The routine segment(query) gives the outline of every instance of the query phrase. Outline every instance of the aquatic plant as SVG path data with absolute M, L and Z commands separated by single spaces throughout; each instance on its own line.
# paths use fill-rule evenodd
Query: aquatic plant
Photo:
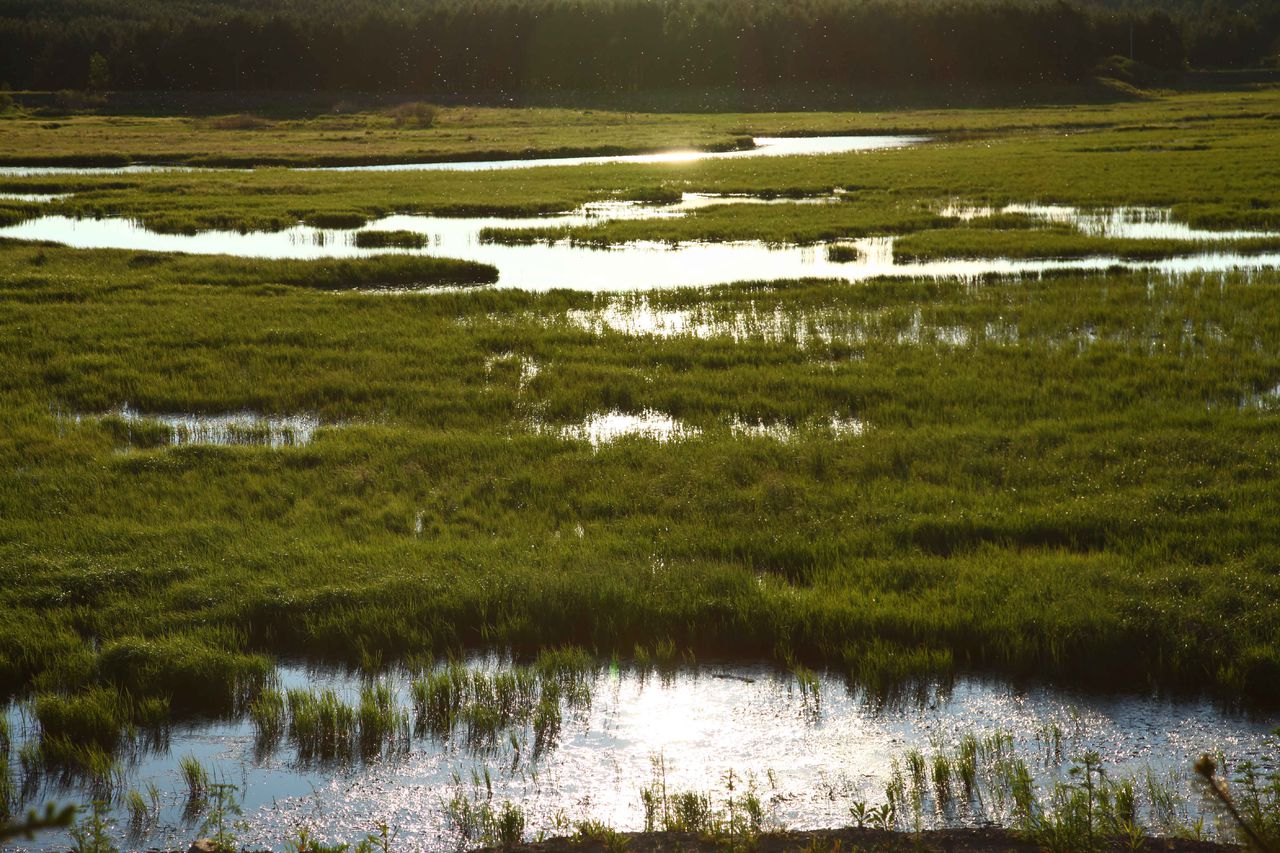
M 372 230 L 362 230 L 356 232 L 353 239 L 356 246 L 362 248 L 395 248 L 416 249 L 424 247 L 427 243 L 428 239 L 427 235 L 416 232 L 400 230 L 394 231 Z
M 109 752 L 115 748 L 131 721 L 126 700 L 116 691 L 104 688 L 96 688 L 77 695 L 42 694 L 36 697 L 34 704 L 34 715 L 40 726 L 42 739 L 62 738 L 79 743 L 95 745 Z
M 275 688 L 268 688 L 261 691 L 250 703 L 248 709 L 249 716 L 254 725 L 259 742 L 265 745 L 273 744 L 282 736 L 286 728 L 287 712 L 284 693 Z
M 764 807 L 760 799 L 753 779 L 748 779 L 747 785 L 740 790 L 738 776 L 731 770 L 724 775 L 725 798 L 722 802 L 715 800 L 709 792 L 670 790 L 667 783 L 665 756 L 653 756 L 653 778 L 640 792 L 646 832 L 675 832 L 690 833 L 719 840 L 734 849 L 745 844 L 749 845 L 760 833 L 765 821 Z
M 351 755 L 358 732 L 358 722 L 355 709 L 341 700 L 333 690 L 326 689 L 316 693 L 301 689 L 289 689 L 286 694 L 289 717 L 289 736 L 298 749 L 299 755 L 304 761 L 341 759 Z
M 136 789 L 130 789 L 125 798 L 125 803 L 129 816 L 129 831 L 132 836 L 143 835 L 155 826 L 159 819 L 161 792 L 153 779 L 147 783 L 145 795 Z
M 187 791 L 188 800 L 202 799 L 210 789 L 211 781 L 209 773 L 196 756 L 189 754 L 182 757 L 179 762 L 179 770 Z
M 408 714 L 397 707 L 390 686 L 385 683 L 368 683 L 361 686 L 356 724 L 358 729 L 361 753 L 367 756 L 378 755 L 385 746 L 397 741 L 407 743 L 408 731 Z

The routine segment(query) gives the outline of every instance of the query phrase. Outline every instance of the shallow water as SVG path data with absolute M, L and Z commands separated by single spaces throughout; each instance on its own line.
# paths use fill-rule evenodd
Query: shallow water
M 754 137 L 755 148 L 720 152 L 689 150 L 680 150 L 643 154 L 447 162 L 408 163 L 322 167 L 307 167 L 302 171 L 484 171 L 552 166 L 573 166 L 630 163 L 639 164 L 682 163 L 704 160 L 783 156 L 809 156 L 901 148 L 929 141 L 928 137 L 893 135 L 858 136 Z M 0 175 L 12 176 L 130 174 L 164 171 L 198 171 L 195 167 L 155 165 L 133 165 L 120 167 L 32 167 L 14 166 L 0 167 Z
M 795 676 L 765 666 L 704 666 L 661 676 L 629 668 L 601 670 L 594 679 L 589 707 L 567 708 L 556 745 L 535 758 L 527 728 L 483 751 L 468 748 L 460 731 L 444 740 L 415 734 L 405 748 L 371 760 L 326 766 L 301 761 L 296 749 L 287 745 L 262 753 L 247 723 L 223 722 L 173 729 L 167 750 L 141 755 L 120 790 L 153 781 L 165 792 L 157 827 L 129 841 L 128 847 L 185 847 L 197 831 L 182 815 L 186 800 L 177 765 L 179 757 L 193 754 L 219 779 L 238 786 L 250 828 L 240 838 L 251 848 L 280 850 L 298 825 L 307 825 L 326 840 L 353 840 L 383 821 L 397 830 L 397 849 L 452 849 L 458 843 L 444 804 L 454 795 L 519 803 L 527 815 L 527 835 L 552 829 L 557 818 L 602 820 L 619 829 L 643 828 L 640 791 L 654 780 L 655 760 L 663 761 L 668 789 L 701 791 L 723 802 L 726 773 L 733 770 L 739 790 L 753 783 L 772 822 L 799 829 L 848 824 L 853 801 L 881 802 L 893 760 L 916 748 L 928 755 L 955 749 L 961 736 L 1006 733 L 1043 788 L 1064 777 L 1072 760 L 1090 749 L 1099 752 L 1111 776 L 1174 778 L 1186 794 L 1190 764 L 1202 753 L 1220 750 L 1233 761 L 1267 759 L 1265 737 L 1277 721 L 1226 713 L 1205 702 L 1177 702 L 1137 695 L 1102 697 L 965 679 L 948 689 L 925 689 L 910 699 L 883 705 L 848 690 L 841 678 L 819 674 L 817 694 L 801 689 Z M 281 672 L 284 687 L 334 688 L 351 702 L 358 691 L 358 680 L 331 672 L 291 668 Z M 986 812 L 957 808 L 944 819 L 961 824 L 1001 817 L 990 800 Z M 33 731 L 15 709 L 10 722 L 19 742 Z M 54 849 L 60 840 L 50 834 L 20 849 Z M 392 676 L 400 701 L 409 702 L 405 676 Z M 927 802 L 925 826 L 944 820 Z M 471 665 L 491 670 L 494 659 L 474 659 Z M 37 799 L 60 797 L 57 789 L 45 789 Z M 117 810 L 120 833 L 128 817 Z
M 33 203 L 46 203 L 60 200 L 71 197 L 72 193 L 0 193 L 0 200 L 6 200 Z
M 841 243 L 856 248 L 857 259 L 847 262 L 831 261 L 826 246 L 769 245 L 759 241 L 669 244 L 644 241 L 603 248 L 574 245 L 568 241 L 506 246 L 481 241 L 480 234 L 486 228 L 510 229 L 575 226 L 612 220 L 679 217 L 708 204 L 760 203 L 750 198 L 691 194 L 676 205 L 652 205 L 635 202 L 600 202 L 563 215 L 529 218 L 392 215 L 352 230 L 314 228 L 303 224 L 277 232 L 208 231 L 190 235 L 157 233 L 124 218 L 78 219 L 62 216 L 42 216 L 0 230 L 0 237 L 43 240 L 81 248 L 107 248 L 271 258 L 363 257 L 392 251 L 458 258 L 491 264 L 499 270 L 498 286 L 540 291 L 558 288 L 613 292 L 714 285 L 743 281 L 770 281 L 817 278 L 856 282 L 878 277 L 976 279 L 986 275 L 1026 276 L 1061 271 L 1147 270 L 1172 275 L 1197 273 L 1280 269 L 1280 252 L 1250 254 L 1221 249 L 1156 260 L 1127 260 L 1106 256 L 1061 259 L 948 259 L 903 263 L 894 258 L 892 237 L 868 238 Z M 357 230 L 403 230 L 428 235 L 428 245 L 420 250 L 359 248 L 353 241 Z M 1089 214 L 1078 222 L 1120 222 L 1111 233 L 1143 239 L 1167 236 L 1169 229 L 1186 229 L 1176 223 L 1128 223 L 1129 215 Z M 1209 232 L 1225 243 L 1246 236 L 1266 236 L 1260 232 Z
M 70 418 L 76 422 L 86 419 L 114 418 L 131 427 L 152 424 L 159 425 L 168 430 L 168 444 L 176 446 L 185 445 L 209 445 L 220 446 L 253 445 L 277 448 L 303 446 L 310 443 L 321 423 L 314 414 L 275 416 L 246 411 L 213 415 L 190 413 L 142 413 L 126 404 L 104 415 L 74 415 Z
M 666 442 L 697 436 L 701 433 L 698 428 L 689 426 L 670 415 L 653 410 L 645 410 L 639 413 L 631 413 L 614 410 L 590 415 L 580 423 L 563 427 L 555 431 L 563 438 L 586 441 L 597 447 L 624 437 L 631 436 Z
M 1067 225 L 1089 236 L 1111 239 L 1213 241 L 1235 241 L 1255 238 L 1280 236 L 1280 232 L 1232 229 L 1218 230 L 1197 228 L 1175 221 L 1169 209 L 1152 207 L 1128 206 L 1096 210 L 1089 210 L 1069 205 L 1047 204 L 1011 204 L 999 207 L 968 206 L 954 204 L 942 207 L 939 214 L 967 221 L 999 214 L 1022 215 L 1048 224 Z

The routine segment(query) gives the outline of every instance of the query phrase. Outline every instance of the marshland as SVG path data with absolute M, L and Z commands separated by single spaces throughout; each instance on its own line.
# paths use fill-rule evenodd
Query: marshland
M 563 848 L 899 849 L 964 842 L 972 849 L 1276 849 L 1280 817 L 1280 79 L 1271 73 L 1280 18 L 1263 2 L 1227 14 L 1192 2 L 1171 13 L 1137 4 L 735 4 L 593 3 L 418 2 L 390 11 L 369 0 L 359 27 L 323 0 L 263 13 L 204 0 L 167 15 L 130 1 L 109 33 L 92 0 L 35 10 L 30 0 L 0 0 L 4 71 L 18 88 L 0 103 L 0 824 L 71 804 L 54 827 L 3 841 L 19 850 L 176 850 L 207 837 L 221 850 Z M 525 46 L 508 65 L 478 66 L 441 45 L 477 43 L 480 27 Z M 976 61 L 989 31 L 1019 46 L 999 69 Z M 350 77 L 372 38 L 405 60 Z M 614 33 L 612 63 L 593 89 L 579 74 L 601 57 L 600 34 Z M 875 50 L 852 20 L 911 46 L 898 56 Z M 735 59 L 706 46 L 770 29 L 778 44 L 743 39 Z M 941 32 L 957 34 L 953 53 L 922 48 Z M 236 75 L 218 58 L 238 32 Z M 272 72 L 270 42 L 296 61 Z M 554 62 L 571 44 L 583 65 Z

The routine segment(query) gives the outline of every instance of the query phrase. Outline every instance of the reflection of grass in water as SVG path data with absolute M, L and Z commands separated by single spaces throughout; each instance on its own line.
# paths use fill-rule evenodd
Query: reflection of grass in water
M 534 738 L 533 754 L 538 755 L 555 743 L 562 723 L 562 707 L 576 708 L 588 705 L 597 667 L 583 650 L 565 648 L 544 652 L 530 667 L 518 666 L 490 673 L 455 663 L 436 669 L 413 681 L 412 688 L 418 730 L 439 737 L 446 737 L 459 725 L 465 730 L 467 743 L 474 748 L 489 748 L 495 746 L 503 734 L 517 727 L 531 726 Z

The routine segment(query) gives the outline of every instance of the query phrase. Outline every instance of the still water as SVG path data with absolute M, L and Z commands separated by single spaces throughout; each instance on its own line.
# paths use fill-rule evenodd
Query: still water
M 836 154 L 900 148 L 928 142 L 928 137 L 891 135 L 866 136 L 755 137 L 753 148 L 729 151 L 677 150 L 644 154 L 447 162 L 427 162 L 309 168 L 305 171 L 484 171 L 552 166 L 572 166 L 632 163 L 637 164 L 681 163 L 705 160 Z M 134 174 L 167 171 L 197 171 L 194 167 L 172 166 L 157 164 L 138 164 L 118 167 L 40 167 L 12 166 L 0 167 L 0 175 L 19 177 L 25 176 Z
M 111 815 L 127 848 L 183 847 L 197 834 L 178 767 L 179 757 L 193 755 L 219 780 L 236 786 L 249 826 L 240 836 L 250 849 L 279 850 L 300 825 L 329 840 L 357 840 L 383 821 L 397 831 L 397 849 L 453 850 L 461 839 L 447 803 L 457 795 L 473 802 L 517 802 L 526 813 L 528 838 L 569 821 L 595 819 L 627 831 L 644 828 L 640 792 L 660 775 L 670 791 L 694 790 L 722 802 L 730 770 L 740 791 L 754 786 L 771 824 L 805 829 L 848 824 L 853 802 L 881 803 L 896 760 L 914 748 L 928 756 L 953 751 L 965 734 L 985 739 L 1004 732 L 1011 752 L 1026 761 L 1042 790 L 1067 777 L 1070 764 L 1087 751 L 1099 752 L 1112 778 L 1133 777 L 1142 792 L 1149 774 L 1188 797 L 1187 817 L 1199 808 L 1188 770 L 1200 753 L 1222 751 L 1231 761 L 1275 759 L 1267 734 L 1280 720 L 1251 718 L 1199 701 L 1174 701 L 1143 695 L 1098 696 L 965 678 L 945 688 L 936 685 L 888 703 L 873 701 L 832 674 L 818 674 L 816 690 L 803 689 L 796 676 L 767 666 L 702 666 L 659 674 L 626 667 L 604 667 L 590 677 L 590 701 L 567 707 L 558 738 L 539 756 L 530 747 L 532 732 L 523 725 L 484 748 L 470 747 L 458 728 L 446 737 L 418 734 L 374 757 L 327 764 L 305 761 L 289 743 L 264 751 L 247 722 L 223 721 L 179 727 L 169 731 L 165 748 L 139 751 L 116 787 L 118 792 L 155 782 L 161 793 L 159 812 L 149 826 L 128 830 L 128 815 L 118 805 Z M 288 668 L 280 672 L 282 687 L 332 688 L 353 702 L 360 680 L 337 672 Z M 964 806 L 941 811 L 926 802 L 925 824 L 972 823 L 1001 818 L 991 797 L 982 811 Z M 17 708 L 9 712 L 16 741 L 32 736 L 34 727 Z M 84 799 L 87 793 L 47 783 L 39 798 Z M 410 703 L 406 675 L 387 676 L 399 702 Z M 470 667 L 491 672 L 503 663 L 491 657 L 471 659 Z M 60 841 L 49 835 L 23 849 L 52 850 Z
M 878 277 L 975 279 L 987 275 L 1037 275 L 1061 271 L 1146 270 L 1172 275 L 1197 273 L 1280 269 L 1280 252 L 1254 254 L 1232 251 L 1230 241 L 1271 235 L 1267 232 L 1194 230 L 1172 220 L 1167 211 L 1123 208 L 1098 213 L 1062 207 L 1022 206 L 1024 211 L 1108 236 L 1138 239 L 1211 239 L 1223 245 L 1210 250 L 1189 245 L 1187 255 L 1154 260 L 1127 260 L 1109 256 L 1033 259 L 993 258 L 901 262 L 895 258 L 893 237 L 873 237 L 841 242 L 856 251 L 852 261 L 831 260 L 828 246 L 771 245 L 760 241 L 664 243 L 637 242 L 601 248 L 574 244 L 567 240 L 520 245 L 493 244 L 482 239 L 484 229 L 560 228 L 625 219 L 674 218 L 713 204 L 780 203 L 750 198 L 689 194 L 678 204 L 661 206 L 629 202 L 596 202 L 562 215 L 531 218 L 392 215 L 351 230 L 316 228 L 302 224 L 276 232 L 207 231 L 194 234 L 161 234 L 125 218 L 80 219 L 57 215 L 38 217 L 0 229 L 0 237 L 48 241 L 81 248 L 101 248 L 294 259 L 347 258 L 401 251 L 490 263 L 499 270 L 498 286 L 540 291 L 558 288 L 616 292 L 807 278 L 860 281 Z M 403 230 L 425 235 L 429 243 L 421 250 L 360 248 L 354 241 L 359 230 Z M 807 202 L 832 203 L 834 196 Z

